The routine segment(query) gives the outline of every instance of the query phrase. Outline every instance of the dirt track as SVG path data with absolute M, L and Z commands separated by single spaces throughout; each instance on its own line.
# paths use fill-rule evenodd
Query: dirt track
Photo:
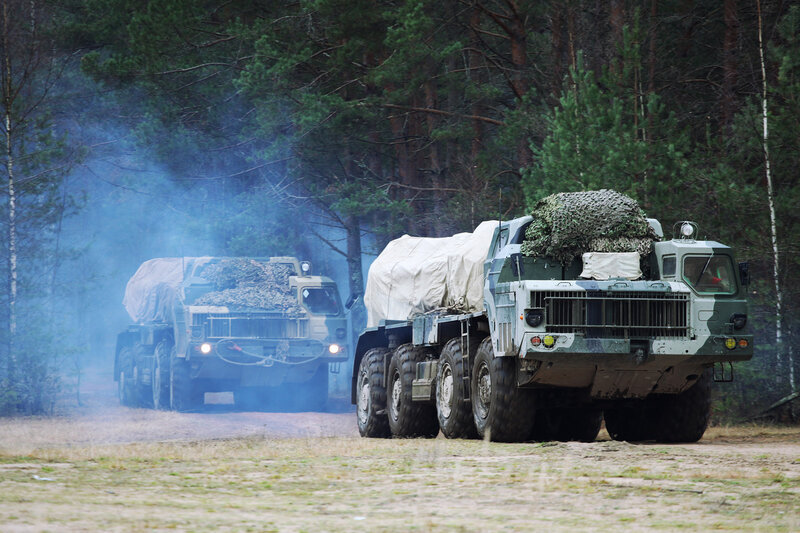
M 632 531 L 672 530 L 800 531 L 800 428 L 753 426 L 710 429 L 699 443 L 686 445 L 638 444 L 611 441 L 604 429 L 596 442 L 500 444 L 468 440 L 431 439 L 390 440 L 358 438 L 353 410 L 343 401 L 339 413 L 288 413 L 238 412 L 225 405 L 213 405 L 201 413 L 179 413 L 119 407 L 107 383 L 84 394 L 84 407 L 61 409 L 59 417 L 0 419 L 0 531 L 188 530 L 351 531 L 355 529 L 390 531 L 590 531 L 624 529 Z
M 311 437 L 341 437 L 358 435 L 353 408 L 345 398 L 334 398 L 331 403 L 332 413 L 310 413 L 249 412 L 237 411 L 232 404 L 232 395 L 224 393 L 207 395 L 207 405 L 197 412 L 187 413 L 128 408 L 119 405 L 115 385 L 108 369 L 91 369 L 87 372 L 88 380 L 81 388 L 80 407 L 73 396 L 63 396 L 56 407 L 56 417 L 0 418 L 0 451 L 13 450 L 18 453 L 43 448 L 116 444 L 140 442 L 190 441 L 245 437 L 284 438 Z

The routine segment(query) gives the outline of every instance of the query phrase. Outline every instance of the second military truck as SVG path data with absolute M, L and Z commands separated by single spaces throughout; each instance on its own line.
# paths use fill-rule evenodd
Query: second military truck
M 324 407 L 328 397 L 329 366 L 347 360 L 346 323 L 336 284 L 329 278 L 311 275 L 311 264 L 292 257 L 250 258 L 184 257 L 151 259 L 142 264 L 127 285 L 124 304 L 134 323 L 117 336 L 114 370 L 122 405 L 187 410 L 203 405 L 205 392 L 233 391 L 237 406 L 317 410 Z
M 633 441 L 692 442 L 701 438 L 710 420 L 710 382 L 732 379 L 732 362 L 750 359 L 754 343 L 747 317 L 746 295 L 747 263 L 737 265 L 732 249 L 715 241 L 700 240 L 696 223 L 677 222 L 672 239 L 665 240 L 659 222 L 645 218 L 634 201 L 611 190 L 555 194 L 538 203 L 531 215 L 504 222 L 483 222 L 474 233 L 439 239 L 403 237 L 391 243 L 370 268 L 365 299 L 369 320 L 355 350 L 352 393 L 362 437 L 433 437 L 440 431 L 447 437 L 480 438 L 502 441 L 545 440 L 595 440 L 604 416 L 607 430 L 613 439 Z

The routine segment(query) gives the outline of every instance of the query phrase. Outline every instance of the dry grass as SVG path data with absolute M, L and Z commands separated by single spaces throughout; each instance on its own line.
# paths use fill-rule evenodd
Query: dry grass
M 636 445 L 605 440 L 593 443 L 542 443 L 504 444 L 457 440 L 375 440 L 352 437 L 309 437 L 282 439 L 256 437 L 178 442 L 155 442 L 47 447 L 18 454 L 5 448 L 0 455 L 0 521 L 3 530 L 88 530 L 137 531 L 142 529 L 296 531 L 350 531 L 356 529 L 389 531 L 588 530 L 624 528 L 628 530 L 718 529 L 764 531 L 797 531 L 800 525 L 800 429 L 749 426 L 711 429 L 705 440 L 693 445 Z

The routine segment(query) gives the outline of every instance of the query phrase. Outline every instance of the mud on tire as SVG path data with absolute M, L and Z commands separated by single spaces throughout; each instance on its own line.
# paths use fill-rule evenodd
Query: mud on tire
M 170 374 L 171 378 L 170 389 L 170 402 L 171 408 L 177 411 L 188 411 L 200 407 L 203 403 L 202 399 L 203 395 L 201 391 L 196 390 L 190 376 L 190 366 L 188 361 L 173 355 L 170 359 L 170 363 L 171 369 Z
M 651 399 L 626 402 L 616 407 L 604 410 L 606 429 L 613 440 L 635 442 L 655 439 L 653 420 L 655 414 L 653 410 L 653 403 Z
M 416 376 L 416 363 L 427 360 L 428 353 L 424 348 L 415 347 L 411 344 L 403 344 L 396 349 L 392 355 L 389 366 L 387 384 L 387 409 L 388 421 L 391 432 L 394 437 L 435 437 L 439 431 L 439 427 L 435 405 L 428 403 L 416 403 L 412 401 L 412 383 Z
M 692 387 L 678 395 L 664 395 L 655 397 L 655 416 L 653 420 L 655 437 L 658 441 L 668 443 L 687 442 L 695 442 L 701 439 L 709 424 L 711 405 L 711 370 L 707 368 Z
M 152 388 L 152 401 L 154 409 L 168 409 L 170 406 L 170 361 L 171 353 L 173 348 L 171 339 L 164 339 L 156 345 L 153 355 L 151 372 Z
M 602 411 L 590 408 L 561 408 L 537 411 L 533 432 L 533 440 L 542 441 L 558 441 L 565 442 L 569 441 L 592 442 L 596 439 L 602 423 L 603 417 Z
M 529 439 L 535 419 L 535 405 L 533 392 L 516 386 L 516 362 L 514 357 L 494 357 L 491 338 L 487 337 L 481 343 L 476 354 L 471 377 L 471 395 L 473 415 L 476 428 L 480 437 L 494 441 L 509 442 L 519 442 Z
M 133 407 L 137 405 L 136 395 L 137 391 L 133 379 L 133 352 L 131 347 L 127 346 L 120 350 L 118 361 L 119 374 L 118 379 L 118 395 L 121 405 Z
M 356 394 L 357 402 L 357 423 L 361 437 L 386 438 L 391 435 L 386 414 L 386 391 L 384 385 L 384 359 L 389 353 L 389 349 L 380 347 L 367 351 L 362 358 L 359 369 Z

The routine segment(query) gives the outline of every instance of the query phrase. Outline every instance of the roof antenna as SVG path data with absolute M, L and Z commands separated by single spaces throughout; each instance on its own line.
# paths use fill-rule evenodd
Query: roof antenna
M 498 240 L 500 237 L 500 232 L 502 225 L 502 185 L 499 190 L 498 209 L 499 218 L 498 233 Z

